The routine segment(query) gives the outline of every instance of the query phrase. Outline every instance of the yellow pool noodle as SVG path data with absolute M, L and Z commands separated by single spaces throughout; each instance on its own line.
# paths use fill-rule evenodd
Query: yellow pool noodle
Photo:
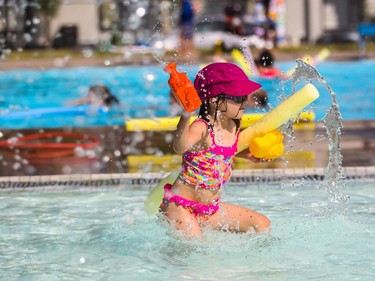
M 282 103 L 245 130 L 241 131 L 237 147 L 239 152 L 249 147 L 250 142 L 254 137 L 263 135 L 276 129 L 286 122 L 291 118 L 296 116 L 300 111 L 319 97 L 319 93 L 313 84 L 308 84 L 284 101 Z M 162 200 L 163 194 L 163 188 L 166 183 L 173 184 L 177 177 L 179 172 L 179 168 L 171 173 L 158 184 L 148 195 L 144 203 L 146 212 L 149 216 L 154 215 L 158 212 L 158 208 Z
M 125 127 L 126 131 L 130 132 L 135 131 L 174 131 L 177 127 L 179 117 L 172 116 L 170 117 L 144 118 L 136 119 L 132 119 L 125 122 Z M 241 129 L 245 129 L 263 117 L 266 114 L 260 113 L 252 113 L 248 114 L 244 114 L 242 118 Z M 298 123 L 305 122 L 313 122 L 315 117 L 313 112 L 300 112 L 300 119 Z M 196 116 L 192 116 L 189 123 L 191 123 L 198 117 Z
M 148 118 L 132 119 L 125 122 L 125 128 L 127 132 L 136 131 L 174 131 L 177 127 L 178 122 L 180 117 L 174 116 L 169 117 Z M 251 114 L 244 114 L 242 118 L 241 129 L 246 128 L 253 123 L 262 118 L 265 114 L 257 113 L 253 113 Z M 192 116 L 190 119 L 191 124 L 198 116 Z M 312 121 L 310 117 L 307 117 L 308 121 Z
M 240 133 L 240 137 L 238 143 L 238 152 L 248 148 L 251 139 L 258 136 L 262 136 L 269 132 L 273 131 L 279 127 L 291 118 L 295 116 L 308 105 L 314 101 L 319 97 L 319 93 L 313 84 L 308 84 L 287 99 L 282 102 L 282 103 L 260 119 L 251 126 L 244 130 Z
M 125 125 L 126 131 L 141 131 L 145 130 L 152 131 L 168 131 L 175 130 L 177 126 L 179 119 L 179 117 L 175 116 L 177 117 L 166 117 L 152 118 L 148 118 L 132 119 L 125 122 Z M 192 117 L 190 121 L 191 123 L 194 119 Z
M 306 56 L 302 57 L 302 61 L 313 66 L 314 66 L 325 60 L 329 57 L 330 53 L 329 49 L 325 48 L 323 48 L 314 58 L 308 55 L 304 55 Z M 289 77 L 294 73 L 296 65 L 293 68 L 286 72 L 285 76 L 288 77 Z
M 146 199 L 144 205 L 146 213 L 150 216 L 156 214 L 160 205 L 161 204 L 164 193 L 164 185 L 168 183 L 172 184 L 177 177 L 181 169 L 177 169 L 173 171 L 166 177 L 160 182 L 158 184 L 153 190 L 151 190 Z
M 316 56 L 313 61 L 313 65 L 316 65 L 321 62 L 324 61 L 329 57 L 330 53 L 329 49 L 325 48 L 321 50 Z

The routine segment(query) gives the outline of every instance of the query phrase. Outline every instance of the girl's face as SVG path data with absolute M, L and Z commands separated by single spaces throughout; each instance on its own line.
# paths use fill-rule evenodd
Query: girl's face
M 243 115 L 245 107 L 246 107 L 247 103 L 247 96 L 234 97 L 225 95 L 224 95 L 220 97 L 219 102 L 219 110 L 226 115 L 227 118 L 234 119 L 241 119 Z
M 99 98 L 97 94 L 93 93 L 95 92 L 91 90 L 90 91 L 87 98 L 88 99 L 88 103 L 94 105 L 102 106 L 103 104 L 103 99 Z

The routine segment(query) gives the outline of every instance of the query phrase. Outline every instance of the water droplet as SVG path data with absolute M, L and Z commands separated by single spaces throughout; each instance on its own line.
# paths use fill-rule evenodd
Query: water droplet
M 97 153 L 93 150 L 90 150 L 86 151 L 86 156 L 89 158 L 95 158 L 96 154 Z
M 154 81 L 155 79 L 155 75 L 153 74 L 147 74 L 146 76 L 146 80 L 150 81 Z
M 82 55 L 86 58 L 91 58 L 93 55 L 93 50 L 89 49 L 90 48 L 86 48 L 82 50 Z
M 14 163 L 13 166 L 13 170 L 17 170 L 21 168 L 21 164 L 19 163 Z
M 72 173 L 72 169 L 69 165 L 65 165 L 64 167 L 63 165 L 62 172 L 62 173 L 67 175 Z
M 127 215 L 125 219 L 127 224 L 130 225 L 134 224 L 135 219 L 134 218 L 133 216 Z

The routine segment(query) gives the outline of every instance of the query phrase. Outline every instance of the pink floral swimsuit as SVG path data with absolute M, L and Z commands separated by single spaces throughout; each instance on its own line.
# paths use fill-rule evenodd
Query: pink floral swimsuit
M 215 141 L 215 136 L 213 131 L 210 127 L 211 125 L 202 119 L 197 119 L 193 122 L 204 122 L 207 126 L 212 140 L 212 144 L 208 149 L 194 153 L 188 151 L 183 154 L 182 161 L 182 169 L 178 178 L 186 184 L 193 187 L 214 190 L 220 189 L 231 176 L 231 168 L 234 157 L 237 151 L 238 133 L 237 133 L 235 143 L 229 147 L 217 145 Z M 206 205 L 190 200 L 181 197 L 172 193 L 170 190 L 172 186 L 169 183 L 164 186 L 165 193 L 161 207 L 168 203 L 174 203 L 188 209 L 193 214 L 196 216 L 202 216 L 213 215 L 219 208 L 219 199 L 209 205 Z

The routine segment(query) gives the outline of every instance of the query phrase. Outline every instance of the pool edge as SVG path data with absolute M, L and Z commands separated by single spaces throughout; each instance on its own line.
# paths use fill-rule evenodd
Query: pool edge
M 128 185 L 146 188 L 151 188 L 164 177 L 166 173 L 158 172 L 160 173 L 123 173 L 101 174 L 85 174 L 63 175 L 16 176 L 4 177 L 0 177 L 0 191 L 46 190 L 62 190 L 69 189 L 82 190 L 95 187 L 100 188 L 112 187 Z M 230 182 L 235 183 L 277 182 L 294 180 L 321 181 L 325 179 L 325 168 L 297 168 L 295 169 L 262 169 L 240 170 L 234 170 Z M 375 180 L 375 166 L 369 166 L 367 167 L 343 167 L 343 175 L 346 180 Z

